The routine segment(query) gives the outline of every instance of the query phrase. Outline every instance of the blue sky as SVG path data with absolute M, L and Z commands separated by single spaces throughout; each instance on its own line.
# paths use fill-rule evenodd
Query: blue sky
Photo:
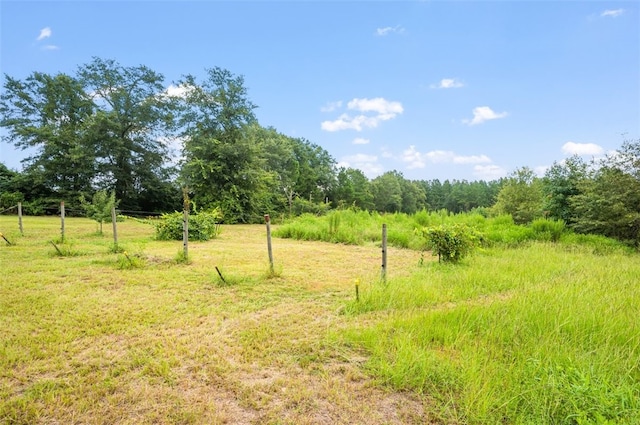
M 250 99 L 259 107 L 255 112 L 261 124 L 295 137 L 302 137 L 325 148 L 340 164 L 361 169 L 371 178 L 391 170 L 401 171 L 407 179 L 494 180 L 526 165 L 542 174 L 546 167 L 575 153 L 591 159 L 619 148 L 623 140 L 640 138 L 640 2 L 604 1 L 235 1 L 1 1 L 0 6 L 0 72 L 22 80 L 34 71 L 71 73 L 94 57 L 114 59 L 124 66 L 145 65 L 164 75 L 168 86 L 185 74 L 204 76 L 204 69 L 219 66 L 244 77 Z M 0 162 L 17 170 L 25 153 L 0 142 Z

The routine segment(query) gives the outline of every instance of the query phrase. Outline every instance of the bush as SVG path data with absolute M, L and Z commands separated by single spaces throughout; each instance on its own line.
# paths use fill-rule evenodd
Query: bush
M 473 229 L 463 224 L 455 224 L 453 225 L 442 225 L 437 227 L 425 228 L 419 231 L 427 240 L 427 247 L 432 250 L 434 255 L 438 255 L 439 261 L 450 262 L 458 262 L 470 253 L 481 236 Z
M 219 232 L 219 224 L 222 218 L 221 210 L 217 208 L 212 210 L 198 212 L 197 214 L 189 216 L 189 240 L 198 241 L 206 241 L 216 237 Z M 183 212 L 175 212 L 168 214 L 163 214 L 159 223 L 155 224 L 156 230 L 156 239 L 161 240 L 182 240 L 183 236 Z

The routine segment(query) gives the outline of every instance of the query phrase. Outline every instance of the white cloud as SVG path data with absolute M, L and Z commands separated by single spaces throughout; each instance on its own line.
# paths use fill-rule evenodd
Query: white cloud
M 195 89 L 193 86 L 181 85 L 176 86 L 172 84 L 167 87 L 164 93 L 166 96 L 173 97 L 185 98 L 189 93 Z
M 604 153 L 604 149 L 597 144 L 589 143 L 584 143 L 566 142 L 562 147 L 562 152 L 567 155 L 600 155 Z
M 538 166 L 533 168 L 533 170 L 538 177 L 543 177 L 546 172 L 549 168 L 549 166 Z
M 474 117 L 470 120 L 466 119 L 462 122 L 470 126 L 477 125 L 485 122 L 486 121 L 507 117 L 508 113 L 507 112 L 495 113 L 490 107 L 486 106 L 481 106 L 473 109 L 473 113 Z
M 488 156 L 484 155 L 473 155 L 471 156 L 456 156 L 452 159 L 454 164 L 470 164 L 491 163 L 492 161 Z
M 369 139 L 359 138 L 355 138 L 352 143 L 358 145 L 363 145 L 371 143 Z
M 422 153 L 416 150 L 415 146 L 411 145 L 408 149 L 404 150 L 400 159 L 407 164 L 407 169 L 421 168 L 425 168 L 428 163 L 436 164 L 441 163 L 446 163 L 462 165 L 469 164 L 474 164 L 491 163 L 491 159 L 485 155 L 463 156 L 458 155 L 451 151 L 438 150 Z
M 342 105 L 342 101 L 337 101 L 333 102 L 329 102 L 324 106 L 320 108 L 321 112 L 331 112 L 335 110 L 340 108 Z
M 382 115 L 395 115 L 403 112 L 403 108 L 401 103 L 396 101 L 389 101 L 383 98 L 380 97 L 371 99 L 363 98 L 361 99 L 355 98 L 347 103 L 348 109 L 357 110 L 361 112 L 376 112 Z
M 358 131 L 362 131 L 364 127 L 368 127 L 375 128 L 380 120 L 376 117 L 370 117 L 363 115 L 352 117 L 347 114 L 342 114 L 336 121 L 325 121 L 321 123 L 321 128 L 326 131 L 332 132 L 337 131 L 351 129 Z
M 394 27 L 389 27 L 377 28 L 376 31 L 376 35 L 380 36 L 384 36 L 388 35 L 392 33 L 396 33 L 401 34 L 405 32 L 405 29 L 399 25 L 398 25 Z
M 381 97 L 372 99 L 362 98 L 363 99 L 355 98 L 348 102 L 347 109 L 358 111 L 363 113 L 355 116 L 343 113 L 335 121 L 324 121 L 320 124 L 322 129 L 329 132 L 350 129 L 361 131 L 365 128 L 376 128 L 381 121 L 386 121 L 394 118 L 403 112 L 403 108 L 401 103 L 396 101 L 389 101 Z M 375 115 L 366 115 L 364 113 L 375 112 Z
M 50 27 L 46 27 L 42 29 L 41 28 L 39 36 L 37 37 L 37 41 L 40 41 L 51 36 L 52 35 L 52 31 Z
M 42 50 L 59 50 L 59 47 L 55 45 L 44 45 L 46 46 L 42 46 Z
M 456 79 L 452 78 L 446 78 L 441 80 L 438 84 L 434 84 L 430 85 L 430 88 L 434 89 L 438 89 L 459 88 L 465 86 L 462 82 Z
M 369 178 L 373 178 L 383 173 L 384 168 L 378 161 L 377 155 L 357 154 L 356 155 L 346 156 L 341 159 L 338 163 L 338 167 L 352 168 L 359 169 Z
M 614 18 L 619 16 L 623 14 L 624 13 L 624 9 L 615 9 L 613 10 L 606 10 L 602 12 L 600 16 L 603 17 L 612 17 Z
M 498 179 L 507 175 L 507 171 L 503 168 L 499 166 L 495 165 L 475 165 L 474 168 L 473 174 L 477 177 L 482 180 L 493 180 Z

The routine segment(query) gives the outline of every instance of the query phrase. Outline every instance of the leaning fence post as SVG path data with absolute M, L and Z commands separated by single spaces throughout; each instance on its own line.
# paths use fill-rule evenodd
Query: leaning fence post
M 270 224 L 270 217 L 267 213 L 264 216 L 266 224 L 267 234 L 268 253 L 270 266 L 270 271 L 272 275 L 274 272 L 273 254 L 272 251 L 271 235 Z
M 22 203 L 20 202 L 18 202 L 18 216 L 19 226 L 19 230 L 22 236 L 24 236 L 23 228 L 22 215 Z
M 115 206 L 114 205 L 111 209 L 111 214 L 113 230 L 114 246 L 114 247 L 117 252 L 118 247 L 117 226 L 117 218 Z
M 382 261 L 381 276 L 383 281 L 386 282 L 387 272 L 387 228 L 386 224 L 382 224 Z
M 65 222 L 64 224 L 65 218 L 65 210 L 64 201 L 61 201 L 60 206 L 61 226 L 61 242 L 64 243 L 65 235 Z

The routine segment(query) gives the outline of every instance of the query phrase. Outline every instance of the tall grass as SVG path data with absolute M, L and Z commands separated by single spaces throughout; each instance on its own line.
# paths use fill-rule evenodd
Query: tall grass
M 476 256 L 462 267 L 433 263 L 411 277 L 384 285 L 377 283 L 363 289 L 360 302 L 349 302 L 346 311 L 352 314 L 371 314 L 384 309 L 386 319 L 363 329 L 353 329 L 343 337 L 346 342 L 365 348 L 371 356 L 366 368 L 382 382 L 396 389 L 408 389 L 431 395 L 440 403 L 442 420 L 473 424 L 501 423 L 518 424 L 576 424 L 597 423 L 634 424 L 640 422 L 640 315 L 640 288 L 637 284 L 640 268 L 637 257 L 620 253 L 598 256 L 586 251 L 567 251 L 563 245 L 534 243 L 518 250 L 493 249 Z
M 595 253 L 628 252 L 633 250 L 612 239 L 593 235 L 577 235 L 568 230 L 562 221 L 539 219 L 528 225 L 516 225 L 510 215 L 504 215 L 488 218 L 477 212 L 450 214 L 445 210 L 433 212 L 421 211 L 413 215 L 399 213 L 389 214 L 380 214 L 376 212 L 345 210 L 334 210 L 323 216 L 306 214 L 285 222 L 272 234 L 277 237 L 313 241 L 321 241 L 354 245 L 361 245 L 371 242 L 377 243 L 381 241 L 381 226 L 387 224 L 387 242 L 392 246 L 417 250 L 425 250 L 427 240 L 416 230 L 446 224 L 464 224 L 471 227 L 480 235 L 483 246 L 499 245 L 513 248 L 536 241 L 549 242 L 560 242 L 573 247 L 586 247 Z

